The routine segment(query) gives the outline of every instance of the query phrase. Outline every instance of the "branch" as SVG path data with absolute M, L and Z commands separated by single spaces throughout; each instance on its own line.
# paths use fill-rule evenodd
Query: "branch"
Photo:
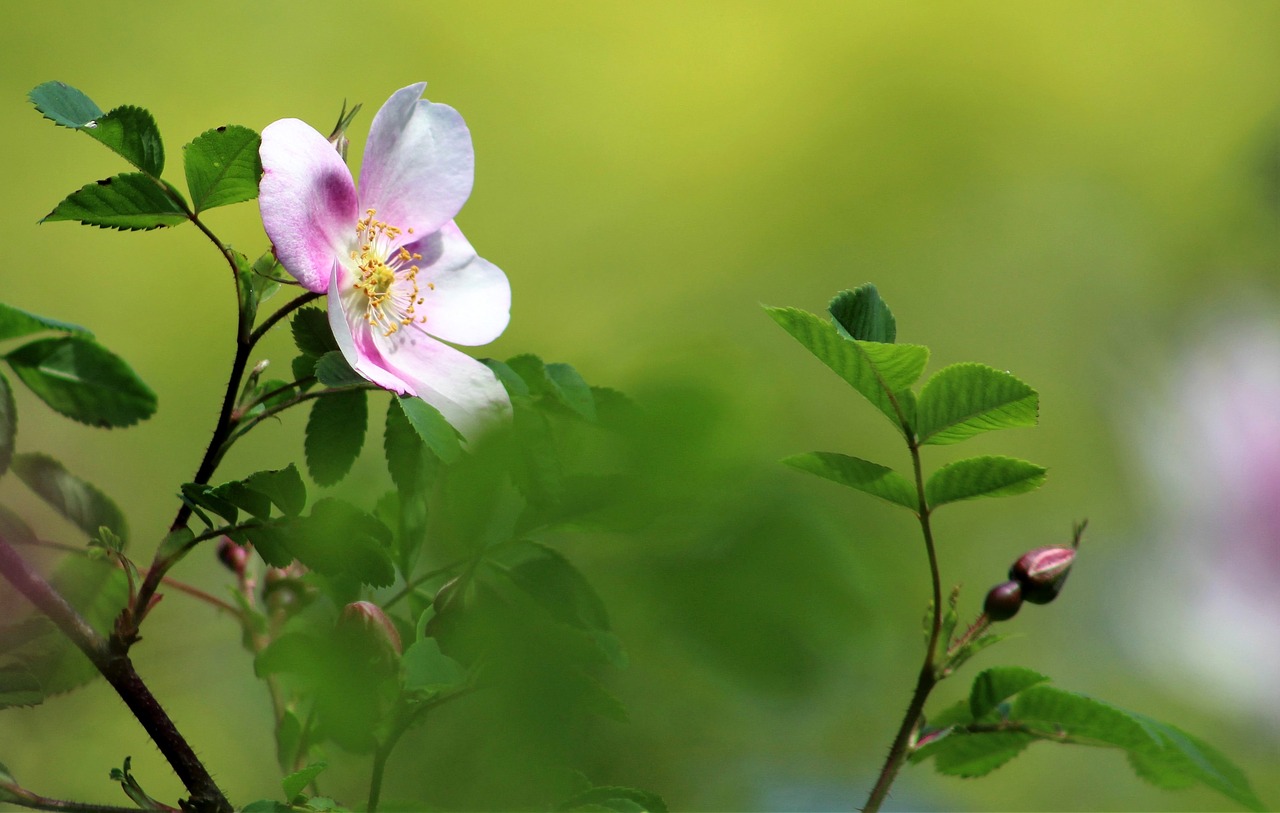
M 115 690 L 154 741 L 190 794 L 188 809 L 205 813 L 230 813 L 232 807 L 186 741 L 137 673 L 126 653 L 118 652 L 39 574 L 31 568 L 4 538 L 0 536 L 0 574 L 56 625 L 88 658 Z

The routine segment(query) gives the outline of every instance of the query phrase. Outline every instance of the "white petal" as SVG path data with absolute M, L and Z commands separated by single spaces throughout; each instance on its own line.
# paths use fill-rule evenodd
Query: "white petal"
M 422 303 L 416 310 L 427 318 L 422 328 L 432 335 L 453 343 L 471 346 L 492 342 L 504 331 L 510 320 L 511 290 L 507 277 L 498 267 L 479 257 L 452 220 L 435 234 L 406 248 L 422 254 L 417 281 Z
M 401 89 L 392 95 L 375 116 L 365 148 L 360 177 L 360 205 L 362 209 L 375 208 L 378 220 L 406 231 L 411 228 L 419 235 L 434 233 L 455 216 L 470 195 L 474 173 L 474 156 L 470 134 L 461 116 L 451 107 L 421 99 L 425 82 Z
M 488 427 L 510 420 L 511 406 L 506 390 L 488 367 L 463 353 L 432 338 L 413 326 L 385 336 L 375 330 L 372 337 L 391 373 L 408 384 L 411 392 L 438 409 L 451 424 L 469 440 L 473 440 Z

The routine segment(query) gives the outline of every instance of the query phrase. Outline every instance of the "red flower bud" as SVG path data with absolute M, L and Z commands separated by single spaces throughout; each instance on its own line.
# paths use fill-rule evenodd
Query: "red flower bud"
M 246 548 L 234 542 L 224 535 L 219 543 L 217 550 L 217 555 L 220 562 L 239 577 L 243 578 L 249 557 L 249 553 Z
M 1024 554 L 1010 568 L 1009 577 L 1020 584 L 1026 601 L 1036 604 L 1046 604 L 1056 598 L 1066 580 L 1077 551 L 1072 547 L 1048 546 L 1034 549 Z
M 1023 589 L 1017 581 L 1007 581 L 992 588 L 987 594 L 984 605 L 984 612 L 991 621 L 1003 621 L 1012 618 L 1019 610 L 1023 601 Z
M 345 606 L 338 623 L 340 627 L 363 630 L 373 635 L 397 657 L 403 652 L 400 636 L 393 622 L 378 605 L 367 601 L 357 601 Z

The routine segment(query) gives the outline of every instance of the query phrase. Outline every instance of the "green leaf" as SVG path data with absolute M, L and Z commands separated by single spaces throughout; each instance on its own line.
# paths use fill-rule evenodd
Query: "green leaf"
M 52 330 L 92 338 L 92 332 L 80 326 L 37 315 L 6 304 L 0 304 L 0 341 Z
M 293 339 L 299 351 L 306 355 L 318 358 L 339 349 L 325 310 L 313 307 L 305 307 L 296 311 L 290 323 Z
M 919 503 L 915 488 L 906 478 L 889 468 L 858 458 L 836 453 L 822 452 L 812 452 L 784 458 L 782 462 L 797 469 L 815 474 L 837 483 L 862 491 L 913 511 L 919 510 Z
M 365 436 L 368 415 L 367 396 L 363 389 L 331 393 L 316 399 L 310 413 L 306 429 L 305 446 L 306 463 L 313 480 L 323 486 L 336 484 L 347 474 L 360 452 Z
M 578 569 L 562 555 L 548 547 L 533 542 L 522 542 L 503 552 L 500 559 L 506 570 L 506 575 L 539 603 L 559 622 L 583 629 L 608 631 L 610 627 L 606 608 L 596 591 Z
M 252 474 L 243 481 L 246 486 L 267 496 L 286 516 L 297 516 L 304 509 L 306 500 L 306 487 L 294 463 L 283 469 L 262 471 Z
M 235 524 L 239 516 L 239 508 L 222 494 L 210 486 L 191 483 L 181 485 L 181 495 L 184 501 L 194 509 L 199 508 L 207 509 L 222 518 L 227 524 Z
M 928 349 L 918 345 L 903 345 L 852 340 L 841 335 L 835 325 L 807 312 L 792 308 L 766 308 L 767 313 L 785 330 L 867 399 L 901 429 L 902 419 L 899 415 L 899 409 L 910 422 L 910 415 L 901 403 L 900 392 L 911 386 L 920 377 L 928 358 Z
M 985 670 L 977 675 L 972 685 L 969 698 L 969 708 L 973 719 L 978 720 L 984 717 L 1001 703 L 1031 686 L 1048 681 L 1048 677 L 1032 670 L 1019 667 L 999 667 Z
M 10 385 L 7 379 L 0 373 L 0 476 L 7 472 L 11 463 L 15 449 L 17 424 L 16 407 Z
M 482 359 L 481 361 L 492 370 L 511 396 L 527 396 L 531 394 L 528 385 L 520 375 L 509 365 L 503 362 L 492 359 Z
M 185 174 L 194 209 L 197 213 L 211 208 L 255 199 L 258 193 L 258 180 L 262 173 L 258 150 L 260 139 L 258 133 L 248 128 L 236 125 L 227 125 L 207 131 L 183 147 Z
M 392 583 L 395 574 L 388 548 L 392 540 L 392 533 L 377 519 L 344 502 L 327 498 L 316 502 L 309 516 L 289 523 L 286 539 L 287 546 L 301 563 L 324 576 L 347 576 L 373 586 L 386 586 Z
M 545 372 L 554 394 L 559 401 L 587 420 L 594 422 L 596 418 L 595 404 L 591 389 L 582 377 L 572 366 L 562 363 L 545 364 Z
M 282 780 L 282 787 L 285 799 L 291 801 L 301 793 L 311 781 L 329 766 L 325 761 L 310 764 L 303 768 L 286 776 Z
M 104 427 L 126 427 L 151 416 L 156 410 L 156 395 L 122 359 L 89 339 L 71 336 L 36 340 L 11 351 L 5 358 L 18 376 L 36 395 L 57 412 L 83 423 Z
M 72 129 L 78 129 L 102 116 L 103 112 L 86 94 L 62 82 L 50 81 L 38 86 L 28 93 L 28 98 L 43 116 L 58 125 Z
M 187 215 L 178 201 L 171 195 L 177 195 L 176 191 L 142 173 L 125 173 L 88 184 L 64 198 L 41 222 L 74 221 L 87 225 L 124 230 L 146 230 L 179 224 L 187 219 Z
M 365 383 L 365 379 L 352 369 L 341 352 L 332 351 L 319 358 L 315 366 L 315 375 L 321 384 L 330 387 L 344 387 L 352 385 Z
M 459 434 L 437 409 L 421 399 L 414 397 L 400 397 L 395 399 L 410 424 L 427 446 L 434 453 L 446 464 L 454 463 L 461 457 L 462 451 Z
M 1011 719 L 1043 731 L 1047 739 L 1066 737 L 1089 744 L 1111 745 L 1130 751 L 1130 761 L 1139 776 L 1163 787 L 1184 787 L 1189 781 L 1199 782 L 1254 810 L 1266 809 L 1251 788 L 1243 772 L 1213 747 L 1175 727 L 1115 707 L 1095 699 L 1042 684 L 1031 687 L 1019 694 L 1011 711 Z
M 393 396 L 389 400 L 384 429 L 383 450 L 389 474 L 401 495 L 418 494 L 424 486 L 428 472 L 428 463 L 425 444 L 407 418 L 398 398 Z
M 433 694 L 458 687 L 466 683 L 467 677 L 466 670 L 455 660 L 443 654 L 434 638 L 426 637 L 417 641 L 406 649 L 400 661 L 402 686 L 405 692 Z
M 1015 757 L 1037 738 L 1029 734 L 1005 731 L 970 734 L 961 731 L 955 731 L 945 735 L 931 749 L 928 755 L 934 756 L 935 769 L 941 774 L 971 778 L 986 775 Z
M 100 527 L 105 526 L 123 540 L 128 538 L 125 519 L 118 507 L 104 494 L 93 486 L 68 472 L 60 463 L 49 456 L 37 453 L 14 455 L 12 462 L 12 470 L 30 489 L 61 514 L 91 536 L 95 535 Z
M 159 130 L 151 113 L 140 107 L 126 105 L 116 108 L 93 122 L 86 123 L 80 129 L 124 158 L 144 173 L 158 179 L 163 170 L 165 157 Z
M 1015 495 L 1034 490 L 1044 483 L 1047 469 L 1022 460 L 1000 456 L 981 456 L 953 462 L 935 471 L 926 484 L 925 489 L 928 502 L 934 508 L 946 503 L 980 497 L 995 497 Z
M 873 342 L 892 343 L 896 340 L 896 325 L 893 315 L 873 284 L 867 283 L 854 290 L 842 291 L 833 298 L 827 308 L 839 332 L 848 338 Z
M 947 367 L 935 374 L 926 382 L 919 396 L 916 427 L 920 443 L 940 445 L 954 443 L 983 432 L 1015 427 L 1035 426 L 1038 418 L 1038 395 L 1035 390 L 1010 374 L 977 363 L 964 363 Z
M 272 567 L 283 568 L 291 564 L 295 557 L 289 545 L 289 536 L 293 526 L 290 522 L 273 521 L 244 529 L 244 536 L 265 563 Z
M 25 664 L 19 663 L 0 665 L 0 709 L 24 706 L 34 706 L 43 702 L 44 694 L 40 681 Z

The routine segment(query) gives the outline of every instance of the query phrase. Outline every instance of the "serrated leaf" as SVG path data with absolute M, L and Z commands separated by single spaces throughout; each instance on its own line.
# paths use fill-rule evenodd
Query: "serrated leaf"
M 328 767 L 327 762 L 319 761 L 287 775 L 282 780 L 282 787 L 285 799 L 291 801 L 301 793 L 309 783 Z
M 140 107 L 125 105 L 114 109 L 94 121 L 85 124 L 80 129 L 124 158 L 144 173 L 158 179 L 162 173 L 165 159 L 163 145 L 157 125 L 150 112 Z
M 260 142 L 260 135 L 251 129 L 236 125 L 226 125 L 207 131 L 183 147 L 184 168 L 194 210 L 198 213 L 208 209 L 254 199 L 258 193 L 258 181 L 262 173 L 258 149 Z
M 438 410 L 420 398 L 408 397 L 395 398 L 409 423 L 428 447 L 433 452 L 446 464 L 454 463 L 461 457 L 462 451 L 459 433 Z
M 931 748 L 930 754 L 934 759 L 935 769 L 941 774 L 971 778 L 986 775 L 1015 757 L 1036 739 L 1032 735 L 1019 732 L 990 732 L 970 735 L 959 730 L 946 735 Z
M 321 384 L 330 387 L 342 387 L 365 383 L 365 379 L 352 369 L 341 352 L 332 351 L 319 358 L 315 366 L 315 375 Z
M 555 395 L 560 402 L 587 420 L 594 422 L 596 418 L 596 413 L 594 399 L 590 388 L 582 377 L 572 366 L 562 363 L 545 364 L 545 373 Z
M 47 455 L 36 453 L 14 455 L 11 469 L 30 489 L 57 511 L 92 537 L 102 525 L 108 528 L 123 540 L 128 538 L 126 522 L 119 508 L 106 495 L 90 484 L 68 472 L 62 464 Z
M 837 483 L 862 491 L 913 511 L 919 510 L 919 503 L 916 490 L 906 478 L 889 468 L 859 458 L 836 453 L 822 452 L 812 452 L 784 458 L 781 462 L 794 468 L 820 476 Z
M 288 543 L 289 535 L 292 525 L 287 522 L 271 522 L 245 528 L 243 534 L 265 563 L 272 567 L 283 568 L 291 564 L 295 557 Z
M 893 315 L 873 284 L 867 283 L 854 290 L 842 291 L 833 298 L 828 306 L 828 310 L 838 330 L 846 337 L 859 340 L 887 343 L 893 343 L 896 338 L 896 325 Z
M 13 707 L 34 706 L 43 702 L 44 693 L 39 680 L 26 665 L 19 663 L 0 665 L 0 709 Z
M 57 331 L 89 338 L 93 337 L 92 332 L 81 326 L 37 315 L 12 306 L 0 303 L 0 340 L 11 339 L 46 331 Z
M 77 89 L 60 81 L 49 81 L 37 86 L 28 93 L 28 98 L 43 116 L 58 125 L 72 129 L 78 129 L 102 116 L 104 112 L 86 95 Z
M 124 230 L 145 230 L 176 225 L 186 220 L 187 215 L 180 204 L 172 196 L 176 192 L 142 173 L 125 173 L 87 184 L 69 195 L 39 222 L 74 221 L 87 225 Z
M 963 363 L 944 368 L 930 378 L 921 391 L 917 408 L 916 430 L 921 444 L 951 444 L 983 432 L 1007 428 L 1034 426 L 1038 419 L 1038 395 L 1036 391 L 1012 375 L 981 364 Z
M 265 495 L 287 516 L 298 516 L 306 505 L 306 487 L 295 465 L 291 464 L 284 469 L 262 471 L 252 474 L 243 481 L 246 486 Z
M 287 527 L 286 544 L 296 558 L 310 569 L 327 576 L 346 576 L 372 586 L 386 586 L 392 583 L 395 573 L 388 549 L 392 541 L 392 533 L 376 518 L 344 502 L 328 498 L 316 502 L 309 516 L 290 522 Z
M 368 415 L 367 396 L 365 390 L 352 390 L 328 394 L 315 400 L 307 424 L 304 444 L 307 467 L 315 483 L 325 486 L 336 484 L 347 474 L 360 452 L 365 436 Z
M 1048 681 L 1048 677 L 1029 669 L 1018 667 L 998 667 L 985 670 L 977 675 L 971 687 L 969 698 L 969 708 L 973 719 L 978 720 L 984 717 L 1001 703 L 1031 686 Z
M 1130 713 L 1152 736 L 1157 749 L 1152 753 L 1129 752 L 1130 764 L 1139 776 L 1161 787 L 1185 787 L 1198 781 L 1249 808 L 1261 811 L 1267 808 L 1253 791 L 1245 774 L 1219 751 L 1207 743 L 1174 726 L 1156 721 L 1142 715 Z
M 900 429 L 904 416 L 910 424 L 910 417 L 900 403 L 900 392 L 910 387 L 920 376 L 928 359 L 928 349 L 918 345 L 904 345 L 853 340 L 843 337 L 833 324 L 805 311 L 792 308 L 766 308 L 766 311 L 778 324 L 883 413 Z
M 296 347 L 305 355 L 318 358 L 328 353 L 339 350 L 325 311 L 314 307 L 305 307 L 296 311 L 290 322 L 291 331 Z
M 465 684 L 467 677 L 466 670 L 455 660 L 443 654 L 434 638 L 426 637 L 415 642 L 406 649 L 400 661 L 402 688 L 409 693 L 435 693 L 452 689 Z
M 11 388 L 6 377 L 0 374 L 0 475 L 7 473 L 15 451 L 17 423 L 16 408 Z
M 405 495 L 418 493 L 423 485 L 426 472 L 425 444 L 408 420 L 396 397 L 389 399 L 384 429 L 383 450 L 389 474 L 400 493 Z
M 1022 460 L 1000 456 L 981 456 L 953 462 L 935 471 L 926 484 L 925 489 L 928 502 L 934 508 L 946 503 L 980 497 L 995 497 L 1015 495 L 1034 490 L 1042 485 L 1046 476 L 1047 469 Z
M 102 427 L 126 427 L 150 417 L 156 410 L 156 395 L 122 359 L 91 340 L 71 336 L 34 340 L 10 352 L 5 358 L 19 378 L 42 400 L 56 411 L 79 422 Z

